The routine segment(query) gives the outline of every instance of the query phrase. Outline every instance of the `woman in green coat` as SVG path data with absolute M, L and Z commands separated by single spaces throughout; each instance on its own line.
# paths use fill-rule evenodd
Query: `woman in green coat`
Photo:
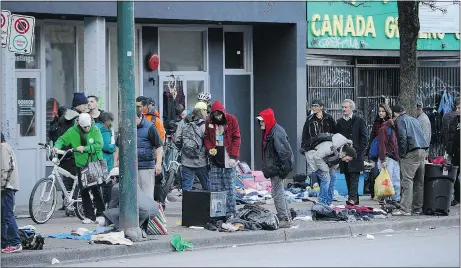
M 114 163 L 114 154 L 116 149 L 115 140 L 113 133 L 112 125 L 114 120 L 114 115 L 109 112 L 102 112 L 99 118 L 100 122 L 96 123 L 96 125 L 100 130 L 103 138 L 103 146 L 102 150 L 103 154 L 103 158 L 106 160 L 109 173 L 113 169 Z M 106 206 L 107 206 L 111 198 L 111 193 L 112 183 L 111 182 L 107 183 L 103 183 L 101 186 L 103 195 L 103 199 Z
M 75 161 L 78 170 L 79 186 L 82 199 L 82 203 L 85 216 L 83 223 L 88 224 L 97 222 L 102 224 L 104 221 L 103 213 L 105 209 L 101 190 L 99 185 L 85 189 L 83 189 L 81 181 L 81 170 L 90 162 L 104 159 L 102 150 L 103 146 L 103 138 L 99 129 L 99 128 L 94 125 L 91 116 L 87 113 L 81 113 L 76 124 L 65 132 L 56 142 L 55 148 L 59 150 L 63 147 L 70 146 L 73 150 Z M 90 190 L 93 196 L 93 200 L 92 201 L 89 192 Z M 96 215 L 94 212 L 94 207 L 96 207 Z

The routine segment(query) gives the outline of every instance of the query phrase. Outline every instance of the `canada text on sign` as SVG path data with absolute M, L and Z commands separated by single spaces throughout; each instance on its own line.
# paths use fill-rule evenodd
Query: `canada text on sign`
M 1 47 L 3 47 L 3 48 L 7 46 L 8 35 L 8 31 L 10 20 L 11 15 L 10 11 L 6 10 L 3 10 L 2 9 L 0 18 L 1 18 L 0 22 L 1 26 Z
M 11 17 L 9 26 L 8 47 L 9 51 L 19 54 L 30 55 L 32 52 L 34 37 L 35 18 L 33 17 L 14 14 Z

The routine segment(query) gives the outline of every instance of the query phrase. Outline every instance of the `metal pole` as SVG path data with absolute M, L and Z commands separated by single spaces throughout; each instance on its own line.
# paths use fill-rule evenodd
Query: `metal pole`
M 118 1 L 117 4 L 118 72 L 119 119 L 120 147 L 119 167 L 120 179 L 120 229 L 124 231 L 126 236 L 134 242 L 140 240 L 142 236 L 139 226 L 138 214 L 137 189 L 137 149 L 136 145 L 137 135 L 136 127 L 134 61 L 134 42 L 135 33 L 134 22 L 134 5 L 133 1 Z

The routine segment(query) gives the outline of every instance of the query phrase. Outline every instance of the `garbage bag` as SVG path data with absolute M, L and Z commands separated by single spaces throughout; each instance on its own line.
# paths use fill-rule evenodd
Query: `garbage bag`
M 376 179 L 374 187 L 375 193 L 374 191 L 375 196 L 375 200 L 380 200 L 383 198 L 390 197 L 396 194 L 389 174 L 386 168 L 382 168 L 380 173 L 378 177 Z
M 189 250 L 193 249 L 194 245 L 190 242 L 183 240 L 181 236 L 177 235 L 174 235 L 171 240 L 171 244 L 175 249 L 177 251 L 181 252 L 185 250 Z
M 236 217 L 243 220 L 253 222 L 259 224 L 263 230 L 277 230 L 279 227 L 279 221 L 276 215 L 272 212 L 260 206 L 248 204 L 241 208 L 237 212 Z

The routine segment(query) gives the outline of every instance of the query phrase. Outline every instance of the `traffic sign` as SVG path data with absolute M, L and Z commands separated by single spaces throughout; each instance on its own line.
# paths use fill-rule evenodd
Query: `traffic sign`
M 32 53 L 34 37 L 35 18 L 34 17 L 12 14 L 9 26 L 8 43 L 8 50 L 15 53 L 20 54 L 24 54 L 28 55 Z
M 10 11 L 6 10 L 2 10 L 1 13 L 0 19 L 1 29 L 1 34 L 0 32 L 1 38 L 1 47 L 6 47 L 7 43 L 8 34 L 8 30 L 10 21 L 11 14 Z

